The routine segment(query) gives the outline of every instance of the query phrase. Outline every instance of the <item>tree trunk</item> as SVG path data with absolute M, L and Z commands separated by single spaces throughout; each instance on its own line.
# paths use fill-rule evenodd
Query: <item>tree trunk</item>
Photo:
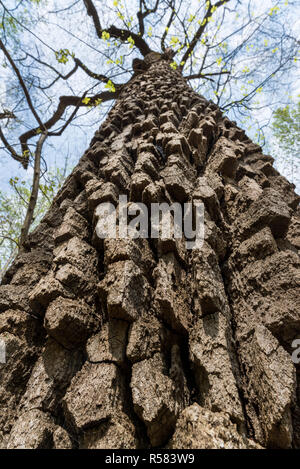
M 161 55 L 149 54 L 140 69 L 124 88 L 106 121 L 95 135 L 89 148 L 55 199 L 52 207 L 37 229 L 29 236 L 25 247 L 7 273 L 0 289 L 0 339 L 5 342 L 7 363 L 0 366 L 0 432 L 3 448 L 141 448 L 157 447 L 178 448 L 211 448 L 300 447 L 300 396 L 296 365 L 292 361 L 292 341 L 300 333 L 299 300 L 296 279 L 299 263 L 297 252 L 300 246 L 298 200 L 293 187 L 272 166 L 273 161 L 212 103 L 195 93 Z M 99 239 L 95 232 L 95 208 L 103 201 L 117 203 L 119 194 L 127 194 L 130 201 L 143 202 L 148 206 L 153 202 L 185 202 L 200 199 L 205 205 L 205 240 L 202 248 L 187 250 L 182 240 L 144 239 Z

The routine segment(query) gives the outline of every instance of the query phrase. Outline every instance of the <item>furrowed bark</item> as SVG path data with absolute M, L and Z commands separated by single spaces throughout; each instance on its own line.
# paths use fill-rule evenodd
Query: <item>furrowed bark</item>
M 291 357 L 293 340 L 300 334 L 298 273 L 299 269 L 299 199 L 292 185 L 273 168 L 273 161 L 212 103 L 192 90 L 178 71 L 172 70 L 164 55 L 148 54 L 133 78 L 121 89 L 114 108 L 93 138 L 90 146 L 56 197 L 50 210 L 38 228 L 29 235 L 24 247 L 7 273 L 0 288 L 0 337 L 7 346 L 7 364 L 0 366 L 0 432 L 3 448 L 234 448 L 281 448 L 300 447 L 299 372 Z M 99 239 L 96 233 L 97 206 L 107 201 L 117 205 L 119 194 L 127 195 L 130 202 L 142 202 L 148 207 L 153 203 L 203 201 L 205 208 L 205 240 L 202 249 L 187 250 L 183 239 Z

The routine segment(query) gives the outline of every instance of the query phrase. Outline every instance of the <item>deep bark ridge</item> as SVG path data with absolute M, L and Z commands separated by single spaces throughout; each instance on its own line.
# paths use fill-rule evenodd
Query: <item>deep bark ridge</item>
M 300 239 L 299 199 L 294 192 L 294 187 L 272 167 L 273 161 L 212 103 L 193 91 L 178 71 L 172 69 L 165 55 L 150 53 L 135 68 L 135 75 L 122 90 L 112 111 L 93 139 L 90 146 L 54 201 L 52 207 L 37 229 L 31 235 L 0 286 L 0 338 L 6 345 L 7 364 L 0 364 L 0 439 L 2 448 L 219 448 L 300 447 L 300 413 L 299 370 L 291 359 L 292 343 L 300 332 L 298 276 Z M 144 202 L 148 207 L 152 202 L 186 202 L 200 199 L 205 205 L 205 242 L 201 250 L 186 250 L 185 243 L 175 239 L 100 240 L 95 233 L 95 208 L 104 201 L 117 203 L 119 194 L 127 194 L 130 201 Z

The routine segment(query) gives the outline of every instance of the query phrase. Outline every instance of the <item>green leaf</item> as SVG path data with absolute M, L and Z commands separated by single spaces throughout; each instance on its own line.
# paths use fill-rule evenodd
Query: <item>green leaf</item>
M 105 88 L 109 89 L 109 91 L 114 93 L 116 90 L 115 86 L 111 80 L 108 80 L 107 85 L 106 83 Z

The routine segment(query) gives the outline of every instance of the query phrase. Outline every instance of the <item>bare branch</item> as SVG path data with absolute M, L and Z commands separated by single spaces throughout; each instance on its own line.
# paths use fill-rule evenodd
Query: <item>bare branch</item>
M 217 75 L 218 76 L 226 74 L 230 74 L 230 72 L 226 71 L 222 71 L 220 72 L 208 73 L 204 74 L 200 73 L 187 76 L 183 77 L 187 80 L 197 79 L 200 78 L 209 79 L 208 77 Z
M 115 99 L 117 97 L 122 85 L 118 85 L 115 93 L 108 91 L 103 92 L 90 97 L 88 101 L 84 99 L 86 94 L 85 92 L 82 97 L 76 96 L 61 96 L 59 99 L 59 103 L 57 108 L 50 119 L 44 123 L 42 128 L 48 130 L 52 128 L 60 119 L 68 106 L 75 106 L 75 108 L 93 106 L 100 102 L 104 102 Z M 28 154 L 29 148 L 27 143 L 29 139 L 34 137 L 42 130 L 38 127 L 29 130 L 20 136 L 20 141 L 23 153 Z M 54 135 L 61 135 L 54 133 L 49 133 L 49 136 Z
M 98 14 L 96 9 L 92 1 L 93 0 L 83 0 L 89 16 L 92 18 L 96 32 L 97 36 L 102 40 L 102 32 L 107 31 L 110 35 L 110 36 L 114 38 L 119 39 L 123 42 L 127 41 L 130 36 L 134 41 L 136 46 L 140 51 L 143 56 L 144 56 L 151 52 L 150 48 L 146 42 L 140 35 L 136 34 L 131 31 L 126 29 L 122 29 L 118 28 L 113 25 L 108 28 L 102 29 Z
M 76 58 L 74 58 L 74 60 L 77 66 L 78 66 L 90 77 L 100 81 L 106 83 L 110 80 L 107 76 L 93 72 L 84 64 L 82 63 L 80 59 Z M 117 86 L 116 84 L 115 87 Z
M 1 114 L 0 112 L 0 120 L 3 119 L 9 119 L 16 118 L 16 117 L 13 112 L 6 109 L 5 108 Z
M 167 25 L 163 33 L 161 40 L 161 48 L 163 52 L 165 49 L 165 41 L 167 34 L 168 30 L 171 25 L 175 15 L 175 11 L 174 7 L 173 0 L 171 0 L 170 6 L 171 8 L 171 13 L 169 19 L 167 23 Z
M 10 154 L 11 154 L 12 158 L 21 163 L 25 170 L 26 168 L 27 170 L 28 162 L 28 157 L 25 156 L 23 157 L 17 154 L 17 153 L 14 149 L 8 142 L 0 126 L 0 138 L 3 143 Z M 27 153 L 24 154 L 27 155 Z
M 183 69 L 185 63 L 192 53 L 203 33 L 208 23 L 208 19 L 213 15 L 212 11 L 214 11 L 213 9 L 217 8 L 226 3 L 230 1 L 231 0 L 220 0 L 214 5 L 212 5 L 211 1 L 209 1 L 208 8 L 203 20 L 193 38 L 188 48 L 184 54 L 181 60 L 184 64 L 180 66 L 180 69 Z
M 102 30 L 101 25 L 97 11 L 92 1 L 90 0 L 83 0 L 84 3 L 87 11 L 88 16 L 90 16 L 93 20 L 94 24 L 97 34 L 98 36 L 101 32 L 102 35 Z
M 13 239 L 6 236 L 1 236 L 2 238 L 7 239 L 11 242 L 17 246 L 13 249 L 11 254 L 7 260 L 3 267 L 0 271 L 0 282 L 2 282 L 2 280 L 12 261 L 16 255 L 17 253 L 17 249 L 18 245 L 17 241 L 13 240 Z
M 26 87 L 23 79 L 18 69 L 10 55 L 0 38 L 0 48 L 3 52 L 7 59 L 11 65 L 18 78 L 20 84 L 23 90 L 26 100 L 31 111 L 38 123 L 41 127 L 43 126 L 42 122 L 36 111 L 32 102 L 28 91 Z
M 20 244 L 21 249 L 23 247 L 28 235 L 29 230 L 32 222 L 35 208 L 37 201 L 39 188 L 40 174 L 40 169 L 41 153 L 43 145 L 47 137 L 47 132 L 40 135 L 40 137 L 36 147 L 34 166 L 33 182 L 32 189 L 28 206 L 25 218 L 23 225 L 21 229 Z
M 110 26 L 107 30 L 110 34 L 112 37 L 120 39 L 123 42 L 127 41 L 130 36 L 131 36 L 134 41 L 136 46 L 140 51 L 143 56 L 145 56 L 152 51 L 144 39 L 140 36 L 130 31 L 131 30 L 120 29 L 114 26 Z
M 141 38 L 143 36 L 145 31 L 144 20 L 149 14 L 154 13 L 156 12 L 159 5 L 160 0 L 156 0 L 155 6 L 151 9 L 148 9 L 145 0 L 140 0 L 140 5 L 139 10 L 137 14 L 137 16 L 139 23 L 139 30 Z M 145 11 L 143 13 L 143 6 L 145 7 Z

